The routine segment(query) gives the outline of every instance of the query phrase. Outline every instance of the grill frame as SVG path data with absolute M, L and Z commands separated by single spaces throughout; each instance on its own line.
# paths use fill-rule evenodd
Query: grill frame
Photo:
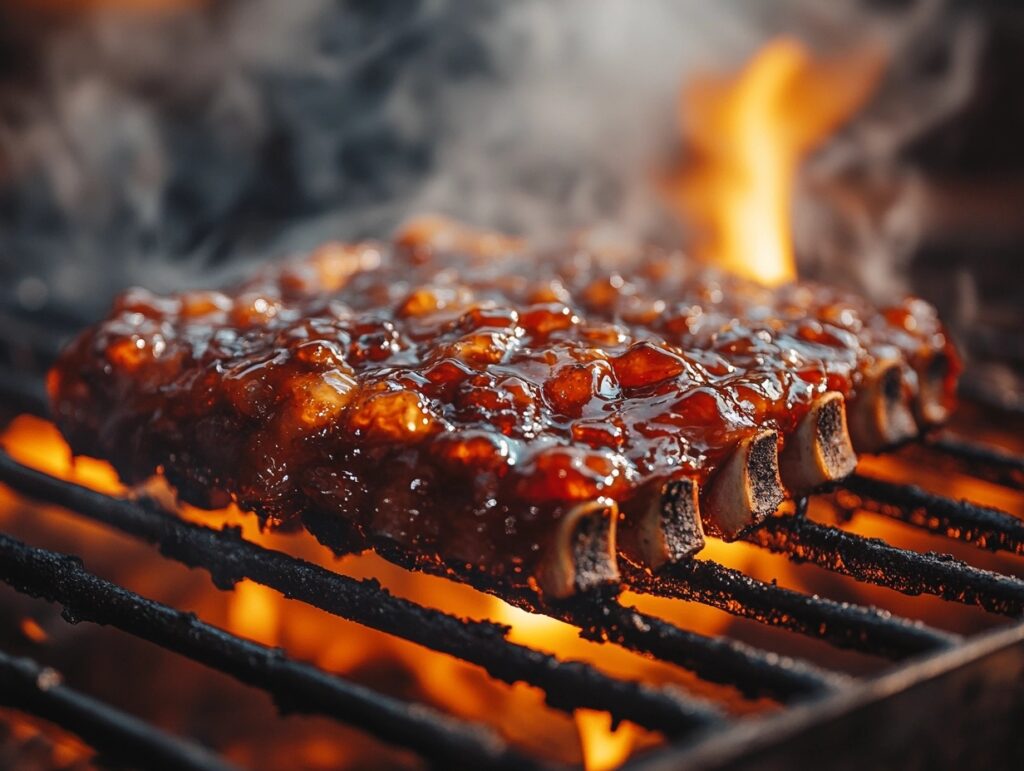
M 671 768 L 785 768 L 808 753 L 831 749 L 818 763 L 829 768 L 847 768 L 878 761 L 890 751 L 892 761 L 920 763 L 936 758 L 934 746 L 954 746 L 976 758 L 1000 741 L 1006 761 L 1024 758 L 1024 740 L 1013 735 L 1011 718 L 1002 718 L 1003 734 L 996 739 L 978 728 L 979 721 L 951 720 L 948 712 L 960 706 L 964 692 L 988 694 L 978 712 L 985 717 L 1000 709 L 1024 710 L 1023 697 L 991 674 L 996 669 L 1024 674 L 1024 621 L 964 639 L 866 607 L 832 602 L 761 582 L 714 563 L 702 562 L 700 571 L 668 573 L 656 594 L 694 600 L 735 613 L 734 600 L 742 597 L 738 615 L 810 635 L 839 647 L 849 647 L 902 662 L 880 676 L 858 680 L 832 676 L 826 671 L 724 638 L 707 638 L 626 606 L 576 602 L 542 607 L 537 596 L 494 583 L 487 576 L 461 573 L 458 579 L 516 605 L 540 611 L 580 627 L 584 636 L 605 640 L 696 671 L 704 679 L 735 685 L 748 696 L 773 695 L 787 706 L 773 715 L 722 722 L 698 700 L 684 698 L 680 703 L 697 717 L 663 747 L 629 760 L 623 768 L 656 771 Z M 877 580 L 879 567 L 891 567 L 893 556 L 904 569 L 898 579 L 912 579 L 914 569 L 937 570 L 938 582 L 959 581 L 976 594 L 966 598 L 988 609 L 1018 616 L 1024 607 L 1024 581 L 994 575 L 993 582 L 978 593 L 976 568 L 964 571 L 955 562 L 907 551 L 804 520 L 798 515 L 771 519 L 767 527 L 811 534 L 811 545 L 838 540 L 855 558 L 868 559 L 867 568 L 848 572 L 855 579 L 892 586 L 892 580 Z M 72 515 L 89 517 L 155 545 L 167 557 L 209 570 L 216 586 L 227 588 L 246 574 L 232 572 L 232 566 L 203 564 L 182 527 L 214 533 L 204 556 L 223 558 L 222 548 L 231 541 L 268 552 L 241 539 L 238 534 L 183 522 L 166 527 L 144 517 L 168 517 L 142 506 L 80 488 L 98 499 L 84 512 L 76 495 L 61 500 L 61 488 L 44 495 L 30 482 L 18 492 L 66 507 Z M 962 441 L 928 441 L 923 447 L 939 454 L 951 467 L 1017 490 L 1023 459 Z M 564 682 L 546 689 L 549 703 L 564 710 L 588 705 L 559 699 L 567 683 L 603 683 L 596 688 L 628 695 L 639 714 L 657 704 L 659 696 L 593 671 L 589 674 L 563 661 Z M 0 396 L 9 409 L 47 415 L 45 395 L 39 381 L 17 370 L 0 372 Z M 908 726 L 900 724 L 901 740 L 896 746 L 850 739 L 859 732 L 892 733 L 894 715 L 932 715 L 946 730 L 937 738 L 933 730 L 907 734 Z M 481 754 L 480 767 L 525 767 L 533 762 L 503 749 L 491 761 Z M 938 506 L 992 525 L 991 515 L 932 495 Z M 521 645 L 519 669 L 495 675 L 505 680 L 528 669 L 522 662 L 544 654 Z M 930 589 L 928 580 L 893 587 L 912 595 Z M 11 460 L 0 456 L 0 483 L 11 484 Z M 896 517 L 938 533 L 928 519 Z M 814 554 L 787 547 L 781 550 L 796 561 Z M 863 619 L 876 638 L 858 636 L 857 619 Z M 785 613 L 785 604 L 811 616 L 801 619 Z M 825 620 L 827 632 L 815 633 L 811 620 Z M 119 516 L 102 511 L 112 506 L 127 507 Z M 340 580 L 346 577 L 304 562 Z M 963 591 L 944 593 L 963 602 Z M 315 602 L 327 612 L 350 617 Z M 401 563 L 400 554 L 385 555 Z M 64 488 L 77 486 L 53 480 Z
M 1024 678 L 1024 621 L 977 635 L 961 645 L 924 658 L 820 700 L 799 705 L 769 717 L 743 720 L 697 744 L 669 746 L 626 762 L 622 771 L 737 771 L 743 770 L 787 771 L 814 757 L 817 767 L 837 770 L 873 768 L 1020 768 L 1024 757 L 1024 739 L 1018 729 L 1024 710 L 1024 690 L 1018 686 Z M 990 719 L 1001 712 L 1000 720 Z

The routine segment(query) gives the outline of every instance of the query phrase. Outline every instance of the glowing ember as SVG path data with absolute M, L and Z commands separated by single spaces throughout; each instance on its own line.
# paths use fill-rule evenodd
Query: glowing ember
M 266 645 L 274 646 L 279 644 L 278 631 L 280 624 L 280 596 L 270 588 L 248 581 L 243 581 L 236 585 L 230 604 L 228 616 L 230 627 L 239 634 Z
M 21 620 L 19 624 L 20 630 L 25 637 L 35 643 L 40 644 L 47 642 L 48 636 L 44 630 L 34 618 L 26 617 Z
M 733 272 L 773 285 L 796 278 L 790 219 L 790 208 L 795 176 L 802 159 L 865 102 L 881 72 L 882 57 L 872 48 L 839 58 L 816 60 L 802 44 L 791 39 L 779 39 L 764 47 L 740 73 L 732 77 L 702 77 L 685 88 L 680 107 L 685 138 L 692 161 L 669 185 L 669 195 L 683 217 L 697 226 L 697 254 Z
M 0 708 L 0 726 L 3 730 L 0 734 L 0 761 L 4 768 L 29 769 L 40 768 L 67 769 L 92 767 L 89 760 L 95 753 L 76 736 L 58 729 L 53 725 L 4 708 Z
M 126 489 L 119 481 L 116 472 L 107 462 L 84 457 L 73 458 L 70 449 L 59 432 L 53 424 L 29 415 L 21 415 L 9 424 L 0 436 L 0 447 L 19 462 L 60 478 L 69 480 L 104 493 L 116 495 L 125 493 Z

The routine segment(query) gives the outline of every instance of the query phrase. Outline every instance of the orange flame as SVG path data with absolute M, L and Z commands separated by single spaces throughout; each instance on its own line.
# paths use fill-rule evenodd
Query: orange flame
M 584 710 L 577 710 L 575 717 L 581 740 L 586 771 L 610 771 L 620 766 L 629 756 L 633 750 L 635 733 L 634 728 L 631 724 L 622 724 L 613 730 L 611 718 L 607 713 Z
M 796 271 L 789 211 L 800 161 L 867 100 L 882 70 L 883 56 L 872 46 L 841 57 L 817 60 L 800 42 L 783 37 L 766 45 L 737 76 L 698 78 L 684 89 L 681 104 L 682 129 L 692 158 L 686 169 L 669 183 L 669 198 L 682 215 L 697 227 L 697 255 L 735 273 L 772 285 L 795 279 Z
M 89 746 L 76 736 L 41 720 L 6 708 L 0 708 L 0 726 L 4 726 L 5 734 L 0 741 L 0 751 L 5 761 L 4 768 L 56 768 L 89 767 L 89 760 L 95 754 Z

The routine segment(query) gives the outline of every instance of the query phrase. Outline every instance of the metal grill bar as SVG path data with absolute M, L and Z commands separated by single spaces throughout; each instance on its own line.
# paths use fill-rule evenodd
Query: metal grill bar
M 879 539 L 867 538 L 815 523 L 799 514 L 795 516 L 772 516 L 761 526 L 746 536 L 746 540 L 775 552 L 784 553 L 796 562 L 811 562 L 834 572 L 910 595 L 931 594 L 949 600 L 981 607 L 991 612 L 1018 617 L 1024 612 L 1024 581 L 973 567 L 944 554 L 912 552 L 894 547 Z
M 992 551 L 1006 551 L 1016 554 L 1024 554 L 1024 521 L 1000 510 L 971 503 L 964 500 L 955 500 L 927 492 L 914 485 L 896 484 L 855 474 L 843 482 L 843 488 L 856 497 L 852 502 L 842 490 L 835 495 L 837 506 L 850 513 L 859 508 L 900 520 L 929 531 L 961 540 Z
M 709 637 L 685 630 L 661 619 L 615 602 L 602 603 L 592 602 L 584 606 L 551 614 L 582 628 L 584 637 L 600 641 L 610 641 L 627 648 L 690 669 L 704 679 L 712 682 L 733 685 L 747 697 L 767 696 L 786 703 L 819 696 L 849 685 L 849 678 L 817 667 L 807 662 L 760 649 L 725 637 Z
M 724 637 L 711 637 L 684 629 L 632 607 L 624 606 L 611 596 L 582 596 L 559 604 L 545 603 L 540 596 L 528 588 L 504 584 L 488 574 L 466 571 L 456 564 L 444 567 L 412 562 L 391 543 L 377 542 L 374 546 L 376 551 L 392 561 L 449 578 L 456 576 L 461 581 L 530 612 L 539 612 L 580 628 L 582 638 L 601 642 L 610 642 L 631 650 L 688 669 L 709 682 L 734 686 L 743 695 L 751 698 L 768 697 L 787 703 L 830 692 L 849 684 L 849 678 L 804 661 L 784 656 Z
M 957 437 L 941 436 L 926 440 L 925 447 L 933 452 L 943 466 L 951 470 L 961 471 L 975 477 L 1018 490 L 1024 490 L 1024 458 L 990 446 L 978 444 Z
M 231 771 L 234 767 L 199 745 L 170 735 L 145 722 L 63 684 L 59 674 L 27 658 L 17 658 L 0 651 L 0 704 L 25 712 L 54 723 L 77 735 L 106 758 L 128 765 L 168 771 Z
M 625 580 L 633 590 L 650 595 L 671 597 L 704 603 L 736 615 L 824 640 L 838 647 L 852 649 L 897 660 L 950 647 L 963 641 L 960 636 L 929 627 L 921 622 L 895 616 L 884 610 L 813 596 L 760 581 L 709 560 L 694 559 L 664 567 L 654 574 L 632 567 L 625 568 Z
M 113 626 L 223 672 L 244 683 L 268 691 L 282 710 L 323 714 L 363 729 L 383 740 L 406 747 L 447 766 L 514 769 L 536 768 L 538 764 L 513 752 L 500 738 L 482 726 L 467 724 L 422 705 L 404 703 L 287 657 L 282 651 L 247 641 L 197 619 L 194 614 L 181 612 L 138 595 L 87 572 L 77 558 L 29 546 L 0 533 L 0 578 L 18 591 L 63 605 L 65 618 L 72 622 L 86 621 Z
M 962 645 L 858 682 L 845 691 L 816 702 L 736 721 L 698 745 L 669 746 L 632 757 L 620 771 L 716 771 L 814 769 L 903 769 L 1020 768 L 1024 750 L 1018 719 L 1024 704 L 1020 683 L 1024 678 L 1024 624 L 1010 624 L 974 636 Z
M 464 619 L 393 596 L 374 581 L 355 580 L 283 553 L 262 547 L 240 538 L 234 530 L 220 531 L 182 520 L 131 501 L 114 498 L 22 466 L 0 450 L 0 480 L 23 495 L 60 506 L 160 547 L 162 553 L 191 567 L 206 568 L 218 587 L 230 590 L 239 579 L 248 578 L 335 615 L 454 656 L 483 667 L 490 675 L 508 683 L 523 681 L 544 689 L 549 705 L 568 711 L 584 708 L 607 711 L 617 719 L 627 719 L 651 729 L 678 736 L 721 719 L 717 711 L 674 690 L 613 678 L 585 663 L 560 661 L 555 657 L 506 640 L 507 628 L 490 622 Z

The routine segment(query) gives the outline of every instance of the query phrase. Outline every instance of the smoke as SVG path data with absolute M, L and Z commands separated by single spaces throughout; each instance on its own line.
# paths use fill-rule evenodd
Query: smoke
M 812 160 L 802 177 L 803 189 L 796 202 L 797 245 L 802 257 L 802 273 L 856 285 L 878 300 L 890 300 L 911 290 L 909 266 L 934 223 L 927 178 L 920 167 L 908 158 L 908 148 L 928 132 L 961 113 L 978 90 L 979 70 L 986 30 L 980 19 L 967 14 L 951 15 L 944 13 L 944 4 L 938 0 L 917 3 L 888 33 L 888 49 L 894 53 L 883 79 L 869 105 Z
M 124 284 L 141 283 L 159 289 L 215 280 L 248 262 L 303 248 L 329 237 L 385 236 L 407 216 L 431 210 L 542 239 L 576 228 L 612 222 L 633 238 L 679 239 L 679 225 L 662 207 L 651 180 L 677 150 L 675 135 L 678 86 L 695 71 L 733 66 L 779 30 L 802 32 L 825 44 L 876 29 L 878 20 L 854 3 L 764 2 L 709 3 L 701 0 L 523 0 L 513 3 L 497 0 L 251 1 L 186 5 L 166 12 L 101 11 L 50 20 L 43 31 L 18 39 L 18 60 L 30 62 L 0 80 L 0 270 L 7 292 L 24 305 L 55 303 L 95 314 Z M 33 12 L 14 5 L 12 25 L 0 21 L 0 60 Z

